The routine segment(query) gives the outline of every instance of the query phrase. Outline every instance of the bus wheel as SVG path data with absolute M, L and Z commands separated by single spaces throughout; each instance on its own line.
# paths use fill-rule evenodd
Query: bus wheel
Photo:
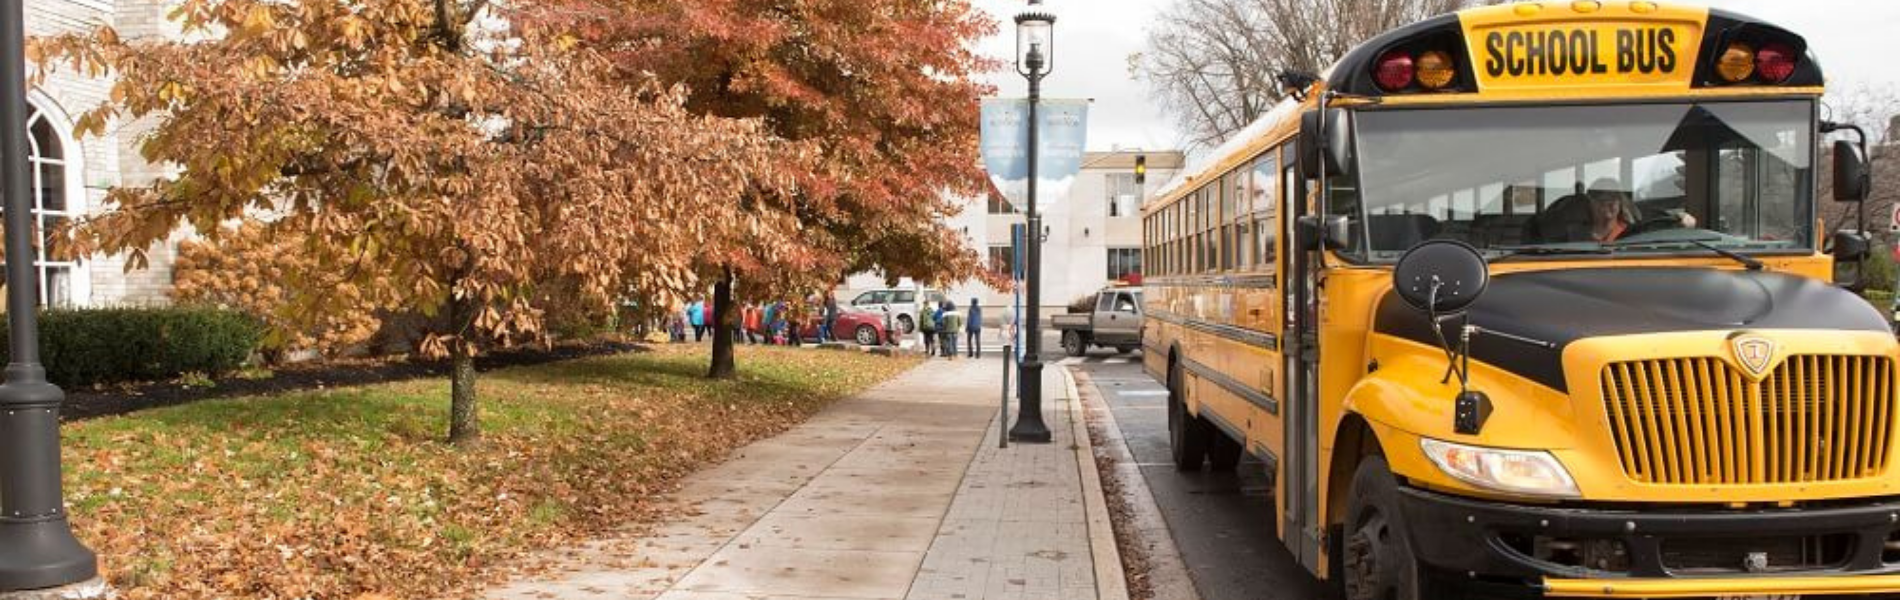
M 1241 442 L 1232 438 L 1223 432 L 1215 431 L 1208 445 L 1208 456 L 1211 470 L 1215 472 L 1231 472 L 1235 470 L 1242 457 L 1243 447 Z
M 1185 406 L 1185 385 L 1181 367 L 1177 363 L 1170 367 L 1168 386 L 1169 395 L 1168 406 L 1168 420 L 1171 454 L 1178 471 L 1199 471 L 1207 456 L 1209 433 L 1205 421 L 1187 413 Z
M 1382 456 L 1364 458 L 1354 477 L 1348 507 L 1346 528 L 1348 536 L 1343 546 L 1345 599 L 1350 600 L 1422 600 L 1420 568 L 1410 546 L 1397 504 L 1396 480 Z
M 1075 330 L 1068 330 L 1063 332 L 1061 339 L 1061 344 L 1068 356 L 1075 357 L 1083 356 L 1086 352 L 1088 346 L 1081 333 Z

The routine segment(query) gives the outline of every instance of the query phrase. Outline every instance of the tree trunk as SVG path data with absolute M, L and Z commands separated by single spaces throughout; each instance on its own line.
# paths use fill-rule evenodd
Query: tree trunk
M 458 339 L 452 342 L 450 347 L 451 363 L 451 401 L 449 443 L 461 446 L 469 446 L 480 442 L 480 429 L 475 386 L 476 378 L 472 343 L 468 338 L 470 331 L 469 323 L 472 319 L 472 308 L 462 301 L 450 300 L 451 322 L 459 332 Z
M 732 330 L 735 326 L 735 313 L 733 309 L 732 292 L 733 275 L 731 269 L 727 268 L 722 279 L 715 285 L 713 304 L 714 317 L 711 362 L 707 378 L 716 379 L 733 379 L 736 375 Z

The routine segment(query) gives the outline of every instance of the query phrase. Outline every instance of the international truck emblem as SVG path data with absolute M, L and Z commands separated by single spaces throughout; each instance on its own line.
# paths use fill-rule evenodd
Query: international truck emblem
M 1765 552 L 1748 552 L 1744 559 L 1744 570 L 1749 573 L 1762 573 L 1769 571 L 1769 565 L 1768 554 Z
M 1737 336 L 1730 341 L 1737 361 L 1751 377 L 1760 378 L 1766 375 L 1774 357 L 1776 347 L 1774 342 L 1768 339 L 1751 335 Z

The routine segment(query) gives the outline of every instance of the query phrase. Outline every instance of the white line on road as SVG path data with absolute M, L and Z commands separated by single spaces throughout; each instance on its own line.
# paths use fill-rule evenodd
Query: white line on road
M 1130 391 L 1121 391 L 1117 393 L 1122 396 L 1165 396 L 1169 393 L 1165 390 L 1132 390 Z

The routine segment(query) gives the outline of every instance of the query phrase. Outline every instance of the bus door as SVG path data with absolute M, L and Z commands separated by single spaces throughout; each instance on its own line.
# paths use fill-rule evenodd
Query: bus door
M 1319 513 L 1319 475 L 1317 434 L 1318 408 L 1318 348 L 1319 306 L 1317 290 L 1319 252 L 1305 250 L 1298 228 L 1299 218 L 1319 213 L 1308 195 L 1318 186 L 1301 175 L 1308 170 L 1304 166 L 1286 173 L 1280 252 L 1287 263 L 1280 272 L 1285 273 L 1283 315 L 1286 320 L 1282 345 L 1286 388 L 1282 404 L 1286 454 L 1283 464 L 1281 539 L 1292 554 L 1311 572 L 1319 573 L 1323 526 Z

